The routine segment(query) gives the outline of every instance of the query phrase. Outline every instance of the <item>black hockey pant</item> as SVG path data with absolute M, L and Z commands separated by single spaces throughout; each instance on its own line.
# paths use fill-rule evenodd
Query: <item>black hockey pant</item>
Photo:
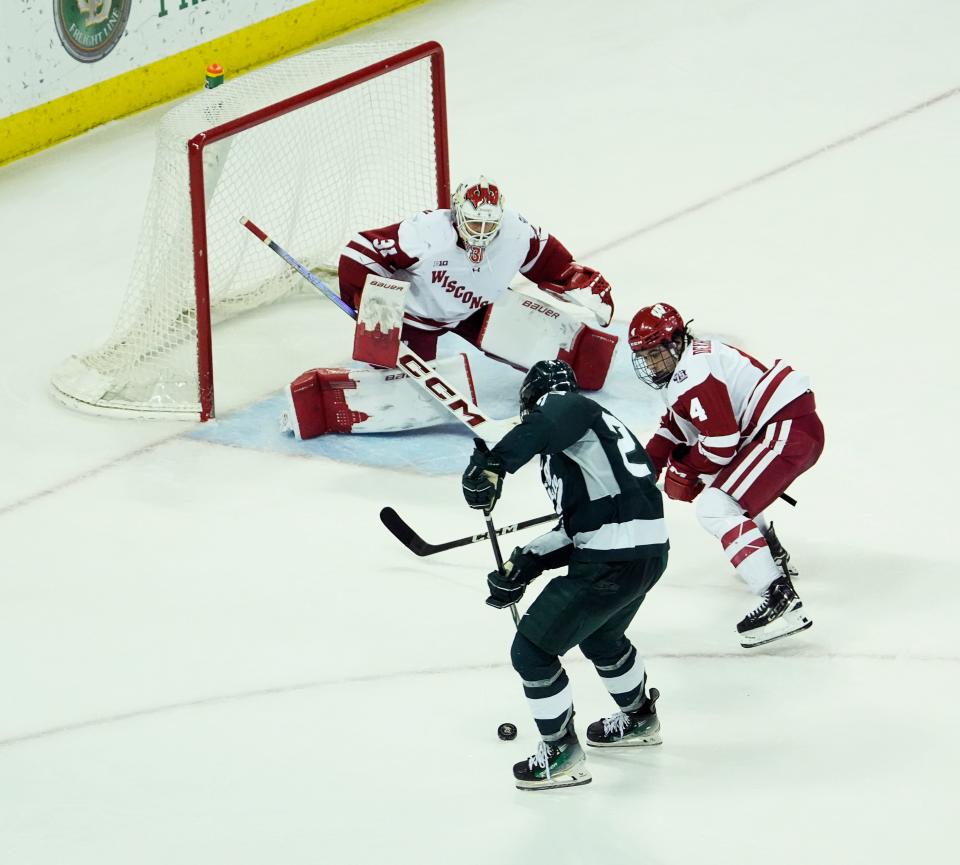
M 636 708 L 645 696 L 645 676 L 643 663 L 625 634 L 649 590 L 656 584 L 666 567 L 668 558 L 664 557 L 612 563 L 573 563 L 567 574 L 552 579 L 522 617 L 511 650 L 511 660 L 523 683 L 524 691 L 541 735 L 545 742 L 562 738 L 573 718 L 573 702 L 568 677 L 558 658 L 576 645 L 593 664 L 621 710 Z

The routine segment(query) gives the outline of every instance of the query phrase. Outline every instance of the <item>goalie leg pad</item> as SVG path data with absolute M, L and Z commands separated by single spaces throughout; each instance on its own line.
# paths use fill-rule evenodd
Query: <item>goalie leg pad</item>
M 281 431 L 290 431 L 299 439 L 310 439 L 329 432 L 350 432 L 355 424 L 365 421 L 367 417 L 360 412 L 353 412 L 347 404 L 346 391 L 357 387 L 356 381 L 351 378 L 351 370 L 339 368 L 318 368 L 304 372 L 286 388 L 288 407 L 281 415 L 280 421 Z
M 328 433 L 393 432 L 427 427 L 449 422 L 450 417 L 440 404 L 409 380 L 407 374 L 398 370 L 319 368 L 304 373 L 287 387 L 289 405 L 280 418 L 281 431 L 291 432 L 299 439 L 309 439 Z M 475 402 L 476 398 L 468 360 L 465 354 L 457 354 L 435 363 L 437 371 L 463 394 Z
M 588 391 L 600 390 L 603 386 L 614 356 L 618 341 L 616 335 L 583 325 L 581 331 L 577 334 L 569 351 L 561 349 L 557 355 L 557 359 L 566 361 L 573 368 L 581 389 Z

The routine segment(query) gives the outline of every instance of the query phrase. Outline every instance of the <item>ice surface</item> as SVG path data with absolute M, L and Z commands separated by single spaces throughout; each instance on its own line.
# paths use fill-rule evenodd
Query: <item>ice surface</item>
M 769 511 L 801 571 L 797 585 L 816 624 L 801 636 L 748 653 L 737 646 L 733 625 L 753 602 L 686 506 L 669 502 L 672 563 L 630 630 L 661 697 L 664 746 L 628 754 L 590 753 L 591 786 L 537 795 L 514 790 L 509 765 L 532 752 L 537 738 L 508 656 L 512 621 L 482 604 L 491 551 L 481 544 L 423 560 L 409 555 L 377 522 L 379 507 L 391 504 L 431 542 L 479 531 L 483 522 L 463 506 L 456 473 L 470 441 L 461 431 L 296 444 L 274 432 L 277 391 L 305 368 L 348 360 L 352 335 L 333 306 L 306 296 L 215 331 L 218 420 L 207 427 L 88 418 L 60 407 L 46 392 L 51 369 L 108 334 L 125 286 L 151 168 L 158 111 L 150 111 L 1 169 L 0 464 L 0 860 L 18 865 L 245 863 L 664 863 L 947 865 L 958 860 L 952 828 L 956 807 L 960 595 L 954 533 L 957 298 L 960 111 L 957 3 L 610 0 L 606 2 L 432 2 L 349 35 L 346 39 L 437 39 L 446 47 L 453 173 L 495 176 L 511 203 L 611 279 L 621 330 L 637 306 L 662 299 L 765 360 L 783 356 L 812 375 L 828 444 L 820 464 L 791 488 L 801 505 Z M 653 430 L 657 398 L 639 388 L 621 354 L 604 398 L 643 438 Z M 494 518 L 509 523 L 549 509 L 532 466 L 509 478 Z M 567 656 L 581 727 L 613 707 L 590 667 L 575 650 Z M 481 400 L 511 415 L 516 372 L 480 362 Z M 509 719 L 521 730 L 513 744 L 496 739 L 496 725 Z

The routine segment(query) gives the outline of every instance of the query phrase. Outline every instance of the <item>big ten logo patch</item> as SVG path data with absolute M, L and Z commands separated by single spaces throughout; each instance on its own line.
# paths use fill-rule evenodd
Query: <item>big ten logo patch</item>
M 108 54 L 116 45 L 123 34 L 131 9 L 133 0 L 54 0 L 54 16 L 57 33 L 64 48 L 74 59 L 86 63 L 98 61 Z

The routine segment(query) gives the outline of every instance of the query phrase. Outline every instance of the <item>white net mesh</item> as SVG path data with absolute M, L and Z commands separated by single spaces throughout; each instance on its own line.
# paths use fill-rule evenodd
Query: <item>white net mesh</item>
M 207 247 L 212 321 L 221 321 L 302 289 L 307 283 L 238 223 L 241 216 L 248 216 L 311 269 L 335 269 L 342 245 L 358 230 L 392 223 L 418 210 L 437 206 L 437 166 L 430 59 L 425 58 L 273 119 L 204 148 Z M 168 415 L 199 414 L 196 303 L 187 142 L 198 133 L 249 114 L 394 55 L 411 45 L 379 43 L 328 48 L 292 57 L 200 93 L 173 108 L 160 123 L 154 171 L 130 283 L 112 336 L 98 350 L 68 359 L 53 375 L 54 392 L 69 404 L 95 411 Z

